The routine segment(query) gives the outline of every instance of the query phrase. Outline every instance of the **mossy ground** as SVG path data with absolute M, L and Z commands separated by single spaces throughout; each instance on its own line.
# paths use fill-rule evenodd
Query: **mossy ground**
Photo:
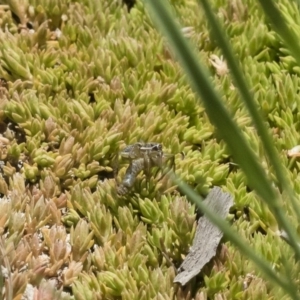
M 182 71 L 164 40 L 154 27 L 141 2 L 137 1 L 130 11 L 121 1 L 105 0 L 41 0 L 8 0 L 0 6 L 0 121 L 0 150 L 1 168 L 0 189 L 1 275 L 2 297 L 19 299 L 66 299 L 252 299 L 285 299 L 281 291 L 264 280 L 251 262 L 225 241 L 216 257 L 195 280 L 182 289 L 173 284 L 175 271 L 188 251 L 193 239 L 196 223 L 195 208 L 181 195 L 167 178 L 157 182 L 158 177 L 151 178 L 148 188 L 142 173 L 138 178 L 130 194 L 120 198 L 116 193 L 116 183 L 113 177 L 113 159 L 126 145 L 141 141 L 162 143 L 165 152 L 175 154 L 176 173 L 202 195 L 206 195 L 213 184 L 221 186 L 235 197 L 235 205 L 232 209 L 232 226 L 262 255 L 279 271 L 287 273 L 299 281 L 299 268 L 288 245 L 277 236 L 278 225 L 269 210 L 248 187 L 242 172 L 232 162 L 230 154 L 208 119 L 201 104 L 190 89 Z M 287 167 L 296 192 L 300 193 L 299 166 L 297 159 L 288 159 L 285 151 L 299 144 L 299 113 L 300 109 L 299 84 L 300 69 L 267 21 L 255 0 L 214 0 L 214 5 L 230 39 L 257 102 L 272 133 L 283 162 Z M 226 104 L 268 172 L 272 177 L 272 169 L 266 160 L 256 132 L 226 69 L 219 50 L 209 36 L 205 18 L 196 0 L 172 1 L 176 15 L 211 72 L 215 86 L 222 94 Z M 291 28 L 299 32 L 300 15 L 291 2 L 282 0 L 279 5 L 290 23 Z M 120 181 L 127 166 L 121 162 Z M 293 223 L 293 213 L 287 205 L 286 210 Z M 284 269 L 282 261 L 291 266 L 288 271 Z

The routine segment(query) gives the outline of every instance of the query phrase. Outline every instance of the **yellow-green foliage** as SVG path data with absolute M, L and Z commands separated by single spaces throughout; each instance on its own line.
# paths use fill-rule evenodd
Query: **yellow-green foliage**
M 299 278 L 299 269 L 287 244 L 277 236 L 278 226 L 270 211 L 248 188 L 243 174 L 232 161 L 226 146 L 208 120 L 203 108 L 199 105 L 169 47 L 153 26 L 140 0 L 129 11 L 123 1 L 109 0 L 20 0 L 0 1 L 0 142 L 1 175 L 0 180 L 0 264 L 0 297 L 19 299 L 33 295 L 39 299 L 208 299 L 285 299 L 280 290 L 269 285 L 250 261 L 243 257 L 228 243 L 223 244 L 221 251 L 196 279 L 183 290 L 172 283 L 177 269 L 190 248 L 196 228 L 196 211 L 166 177 L 158 182 L 158 177 L 150 177 L 149 187 L 143 174 L 139 175 L 131 192 L 120 198 L 116 192 L 116 182 L 113 176 L 114 158 L 125 146 L 140 141 L 162 143 L 165 152 L 175 154 L 176 173 L 202 195 L 206 195 L 213 185 L 221 186 L 235 197 L 235 205 L 232 210 L 232 224 L 244 238 L 278 270 L 283 271 L 282 261 L 289 263 L 294 278 Z M 283 163 L 290 169 L 289 175 L 299 193 L 299 163 L 296 158 L 288 159 L 285 151 L 300 143 L 299 124 L 300 100 L 298 91 L 300 68 L 275 33 L 254 0 L 213 0 L 214 7 L 225 28 L 266 122 L 273 133 L 276 146 L 281 153 Z M 268 172 L 272 177 L 272 169 L 265 158 L 256 132 L 233 84 L 219 49 L 209 35 L 205 18 L 196 0 L 172 1 L 176 15 L 184 28 L 184 32 L 197 48 L 200 56 L 210 69 L 215 87 L 222 93 L 224 101 Z M 300 16 L 293 2 L 282 0 L 279 4 L 292 29 L 299 32 Z M 126 162 L 121 162 L 117 180 L 121 180 L 127 167 Z M 291 209 L 286 207 L 287 212 L 293 221 Z

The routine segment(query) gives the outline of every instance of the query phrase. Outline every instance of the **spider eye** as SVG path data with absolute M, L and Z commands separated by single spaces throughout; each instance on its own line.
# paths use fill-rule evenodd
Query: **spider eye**
M 153 146 L 152 149 L 154 151 L 161 151 L 162 149 L 162 145 L 161 144 L 157 144 Z

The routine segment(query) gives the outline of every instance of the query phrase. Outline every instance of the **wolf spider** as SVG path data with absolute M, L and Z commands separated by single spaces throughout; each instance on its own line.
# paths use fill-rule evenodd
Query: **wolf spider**
M 168 154 L 164 153 L 162 149 L 162 145 L 158 143 L 136 143 L 132 145 L 128 145 L 119 155 L 124 159 L 129 160 L 129 164 L 122 182 L 118 184 L 117 189 L 117 193 L 120 195 L 126 195 L 133 186 L 137 176 L 142 170 L 146 176 L 147 186 L 151 175 L 151 169 L 154 167 L 162 168 L 164 163 L 171 161 L 171 166 L 174 170 L 175 166 L 175 158 L 173 154 Z M 118 172 L 118 167 L 115 170 L 115 178 Z M 158 181 L 162 179 L 165 175 L 164 173 L 158 180 Z

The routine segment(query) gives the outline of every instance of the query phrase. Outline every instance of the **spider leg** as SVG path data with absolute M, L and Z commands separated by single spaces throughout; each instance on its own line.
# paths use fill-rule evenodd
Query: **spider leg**
M 169 169 L 173 169 L 174 172 L 175 170 L 175 155 L 171 154 L 162 154 L 161 158 L 161 162 L 160 167 L 162 169 L 162 173 L 161 177 L 156 181 L 158 181 L 162 180 L 165 175 L 171 170 Z M 162 168 L 163 163 L 168 163 L 166 162 L 171 161 L 171 163 L 170 168 L 166 166 L 167 167 Z
M 151 150 L 151 152 L 149 154 L 149 158 L 151 165 L 150 167 L 152 168 L 155 167 L 159 167 L 153 175 L 155 177 L 156 177 L 162 165 L 162 151 L 158 150 Z

